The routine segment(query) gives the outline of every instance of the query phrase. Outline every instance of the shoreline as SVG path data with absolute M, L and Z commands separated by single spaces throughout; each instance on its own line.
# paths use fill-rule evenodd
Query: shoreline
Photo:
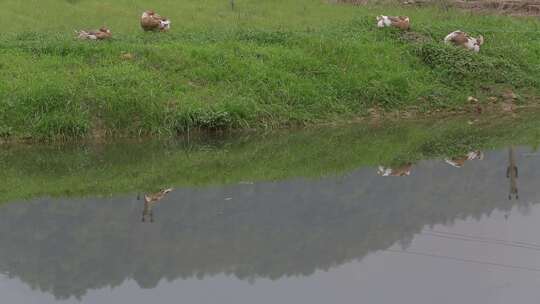
M 276 133 L 290 133 L 315 130 L 330 130 L 342 127 L 349 128 L 353 127 L 382 129 L 401 124 L 423 124 L 438 121 L 442 123 L 446 121 L 467 121 L 471 125 L 478 123 L 482 124 L 497 119 L 510 121 L 517 118 L 526 111 L 531 110 L 536 113 L 540 114 L 540 104 L 533 103 L 529 104 L 516 106 L 512 112 L 505 112 L 495 105 L 487 105 L 483 113 L 479 114 L 474 112 L 473 106 L 449 111 L 437 110 L 427 113 L 403 110 L 399 111 L 377 113 L 371 112 L 366 115 L 355 117 L 345 120 L 334 120 L 290 126 L 285 126 L 263 129 L 256 128 L 211 130 L 197 129 L 171 136 L 157 136 L 147 135 L 134 137 L 126 135 L 72 138 L 35 139 L 31 138 L 22 139 L 18 138 L 0 138 L 0 146 L 9 146 L 58 145 L 84 144 L 97 145 L 108 145 L 116 142 L 140 144 L 145 142 L 158 141 L 185 141 L 205 139 L 228 138 L 249 135 L 262 135 Z

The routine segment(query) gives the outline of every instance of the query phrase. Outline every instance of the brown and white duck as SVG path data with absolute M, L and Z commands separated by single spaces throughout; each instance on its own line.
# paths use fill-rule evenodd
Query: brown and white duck
M 174 190 L 170 188 L 168 189 L 164 189 L 156 193 L 150 194 L 145 194 L 144 197 L 144 206 L 142 216 L 142 222 L 145 222 L 146 218 L 149 217 L 151 223 L 152 222 L 154 221 L 153 216 L 153 212 L 152 207 L 156 204 L 161 200 L 169 193 L 173 191 Z
M 394 27 L 398 28 L 402 30 L 406 30 L 410 29 L 410 18 L 406 16 L 390 16 L 380 15 L 376 17 L 377 22 L 377 26 L 380 28 L 387 27 Z
M 143 13 L 141 17 L 141 26 L 143 30 L 148 31 L 167 31 L 170 29 L 171 21 L 167 18 L 161 16 L 157 14 L 152 10 L 148 10 Z
M 459 30 L 451 33 L 447 35 L 444 39 L 445 44 L 460 46 L 475 52 L 479 52 L 481 46 L 484 42 L 484 37 L 481 35 L 475 38 L 466 33 Z
M 389 167 L 379 166 L 378 169 L 377 174 L 381 176 L 409 176 L 411 173 L 412 167 L 412 163 L 408 163 L 397 167 Z
M 78 39 L 87 40 L 104 40 L 112 38 L 112 34 L 110 30 L 106 27 L 102 27 L 98 30 L 91 30 L 89 31 L 85 30 L 81 30 L 76 32 L 78 36 L 77 37 Z
M 484 155 L 482 151 L 472 151 L 464 155 L 459 157 L 449 158 L 445 159 L 445 162 L 454 167 L 459 168 L 463 167 L 466 161 L 471 160 L 482 160 L 484 159 Z

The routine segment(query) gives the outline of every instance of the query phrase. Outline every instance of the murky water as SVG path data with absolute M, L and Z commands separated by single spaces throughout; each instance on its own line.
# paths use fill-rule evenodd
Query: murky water
M 517 147 L 466 155 L 446 160 L 428 160 L 398 167 L 379 168 L 371 166 L 317 178 L 287 178 L 271 182 L 239 181 L 225 185 L 181 186 L 145 208 L 143 194 L 135 193 L 107 197 L 63 198 L 43 198 L 5 203 L 0 208 L 0 289 L 3 303 L 280 303 L 490 303 L 538 303 L 540 274 L 540 156 L 527 147 Z

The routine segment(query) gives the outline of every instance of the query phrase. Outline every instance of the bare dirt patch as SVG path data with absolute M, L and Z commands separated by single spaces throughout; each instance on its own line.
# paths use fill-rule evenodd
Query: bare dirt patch
M 453 7 L 463 9 L 479 12 L 495 13 L 516 16 L 540 16 L 540 0 L 525 0 L 521 1 L 517 0 L 502 0 L 498 1 L 494 0 L 473 0 L 469 1 L 465 0 L 408 0 L 386 1 L 354 0 L 329 0 L 331 3 L 357 5 L 365 5 L 371 3 L 389 2 L 394 3 L 399 3 L 403 5 L 417 6 L 434 5 L 441 6 L 445 8 L 449 8 Z
M 492 12 L 496 12 L 507 15 L 524 16 L 540 16 L 540 1 L 450 1 L 452 6 L 456 7 L 480 12 L 485 11 Z

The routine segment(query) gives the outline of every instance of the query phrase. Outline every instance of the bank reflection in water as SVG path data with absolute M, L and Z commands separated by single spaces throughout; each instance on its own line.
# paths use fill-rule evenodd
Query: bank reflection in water
M 22 203 L 6 204 L 0 208 L 0 271 L 21 280 L 32 287 L 53 294 L 56 298 L 81 297 L 90 289 L 118 286 L 127 279 L 133 279 L 141 288 L 153 288 L 162 280 L 202 278 L 219 274 L 233 275 L 242 280 L 255 280 L 259 278 L 278 279 L 293 276 L 309 276 L 317 270 L 327 270 L 350 261 L 360 260 L 369 253 L 387 249 L 397 243 L 405 244 L 427 226 L 450 224 L 458 219 L 479 218 L 491 214 L 494 209 L 509 210 L 519 202 L 506 200 L 507 183 L 504 165 L 508 159 L 507 151 L 487 152 L 484 160 L 457 170 L 440 161 L 423 161 L 415 164 L 415 174 L 403 179 L 379 178 L 371 168 L 361 168 L 346 175 L 312 180 L 297 179 L 284 181 L 199 188 L 179 188 L 167 195 L 165 204 L 159 204 L 159 219 L 151 225 L 142 224 L 140 216 L 145 207 L 131 195 L 109 199 L 54 200 L 45 199 Z M 533 158 L 521 159 L 522 149 L 510 149 L 510 173 L 519 158 L 522 196 L 529 202 L 539 202 L 540 194 L 537 185 L 540 175 L 540 163 Z

